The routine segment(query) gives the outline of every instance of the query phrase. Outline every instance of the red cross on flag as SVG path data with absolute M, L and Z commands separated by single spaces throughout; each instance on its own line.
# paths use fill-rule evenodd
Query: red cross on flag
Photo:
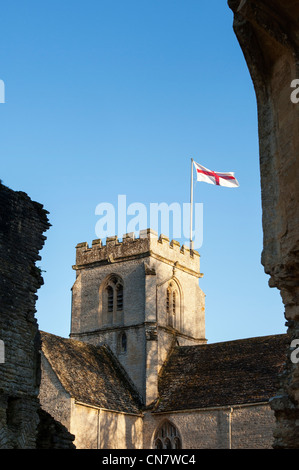
M 233 188 L 234 187 L 239 187 L 239 184 L 235 177 L 233 172 L 229 172 L 225 173 L 212 171 L 193 161 L 196 169 L 197 175 L 197 181 L 205 182 L 211 184 Z

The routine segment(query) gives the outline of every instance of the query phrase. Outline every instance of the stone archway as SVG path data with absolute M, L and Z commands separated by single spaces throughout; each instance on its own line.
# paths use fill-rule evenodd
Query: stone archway
M 234 30 L 240 44 L 254 84 L 257 100 L 259 132 L 261 187 L 263 218 L 263 244 L 262 263 L 266 273 L 270 275 L 269 286 L 279 288 L 285 307 L 285 316 L 291 343 L 293 339 L 299 339 L 299 155 L 299 104 L 291 100 L 293 80 L 299 79 L 299 0 L 290 1 L 280 0 L 228 0 L 228 4 L 234 14 Z M 286 353 L 286 363 L 284 372 L 279 379 L 279 389 L 276 397 L 271 400 L 271 405 L 276 414 L 275 448 L 299 448 L 299 427 L 295 425 L 299 417 L 299 364 L 291 362 L 291 348 Z

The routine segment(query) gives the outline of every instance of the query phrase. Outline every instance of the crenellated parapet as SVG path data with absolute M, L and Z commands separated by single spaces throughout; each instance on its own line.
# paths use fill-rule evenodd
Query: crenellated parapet
M 136 237 L 134 233 L 130 233 L 124 234 L 121 240 L 116 236 L 106 238 L 106 242 L 104 245 L 101 239 L 92 240 L 91 248 L 87 242 L 79 243 L 76 247 L 76 265 L 72 267 L 77 270 L 87 267 L 88 265 L 112 263 L 120 262 L 127 260 L 151 256 L 174 266 L 190 270 L 199 277 L 203 277 L 200 273 L 200 264 L 199 262 L 200 256 L 198 252 L 190 249 L 184 245 L 181 246 L 179 242 L 175 240 L 170 241 L 168 237 L 162 234 L 158 236 L 157 232 L 151 229 L 148 229 L 139 231 L 139 236 Z

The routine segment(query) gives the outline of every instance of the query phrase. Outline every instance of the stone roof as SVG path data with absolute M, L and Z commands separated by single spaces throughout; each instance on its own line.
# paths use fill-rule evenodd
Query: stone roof
M 284 334 L 193 346 L 178 346 L 173 349 L 159 376 L 159 398 L 151 411 L 156 412 L 165 412 L 258 403 L 267 401 L 276 394 L 276 381 L 286 359 L 286 350 L 290 343 L 288 336 Z M 41 332 L 42 350 L 61 383 L 70 396 L 83 403 L 115 411 L 139 414 L 142 409 L 142 404 L 136 390 L 121 365 L 106 346 L 95 347 L 86 343 Z
M 58 336 L 41 331 L 42 350 L 62 385 L 72 398 L 85 404 L 120 412 L 139 414 L 141 406 L 138 394 L 130 382 L 128 377 L 120 365 L 111 352 L 108 347 L 104 346 L 97 347 L 83 342 Z
M 288 336 L 283 334 L 270 336 L 245 339 L 204 345 L 175 347 L 167 362 L 160 373 L 159 382 L 159 399 L 153 411 L 158 412 L 181 410 L 255 403 L 267 401 L 276 394 L 276 380 L 286 359 L 286 350 L 289 343 Z

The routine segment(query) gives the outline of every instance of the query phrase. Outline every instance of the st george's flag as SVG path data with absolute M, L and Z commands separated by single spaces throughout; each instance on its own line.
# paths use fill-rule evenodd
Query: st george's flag
M 227 172 L 225 173 L 212 171 L 193 161 L 196 171 L 197 177 L 197 181 L 205 182 L 211 184 L 228 187 L 234 188 L 235 187 L 239 187 L 239 183 L 235 177 L 233 172 Z

